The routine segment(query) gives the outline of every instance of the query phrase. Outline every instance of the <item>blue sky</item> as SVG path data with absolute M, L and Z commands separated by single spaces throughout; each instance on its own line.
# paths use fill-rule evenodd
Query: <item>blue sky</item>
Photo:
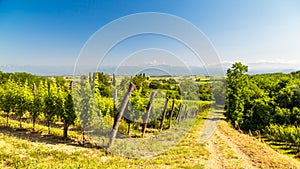
M 49 0 L 0 0 L 0 65 L 4 65 L 8 64 L 15 65 L 65 65 L 69 66 L 74 64 L 81 49 L 90 36 L 103 26 L 114 20 L 127 15 L 142 12 L 159 12 L 172 14 L 185 19 L 199 28 L 209 39 L 215 47 L 219 55 L 222 62 L 228 62 L 241 61 L 245 63 L 271 63 L 280 66 L 284 65 L 288 68 L 300 68 L 300 1 L 294 0 L 243 0 L 239 1 L 235 0 L 188 0 L 184 1 L 174 0 L 133 0 L 129 1 L 117 0 L 67 0 L 63 1 Z

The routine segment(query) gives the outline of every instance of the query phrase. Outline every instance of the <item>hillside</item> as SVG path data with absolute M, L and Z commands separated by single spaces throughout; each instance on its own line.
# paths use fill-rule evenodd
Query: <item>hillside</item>
M 39 134 L 28 131 L 16 131 L 16 129 L 3 127 L 0 128 L 0 168 L 296 168 L 300 166 L 300 162 L 288 156 L 280 154 L 263 143 L 254 138 L 239 132 L 229 127 L 227 123 L 222 118 L 222 113 L 218 112 L 210 113 L 207 119 L 208 112 L 201 114 L 197 123 L 185 138 L 174 148 L 151 159 L 133 159 L 122 157 L 101 149 L 82 147 L 70 142 L 64 143 L 59 137 L 49 136 L 42 132 Z M 202 136 L 207 134 L 207 138 Z

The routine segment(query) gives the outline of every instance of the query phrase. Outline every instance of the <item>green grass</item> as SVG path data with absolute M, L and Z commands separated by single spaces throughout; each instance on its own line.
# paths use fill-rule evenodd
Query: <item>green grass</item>
M 10 120 L 10 128 L 1 127 L 0 134 L 0 168 L 204 168 L 205 161 L 208 159 L 208 153 L 203 144 L 199 144 L 199 131 L 203 126 L 204 121 L 203 117 L 207 117 L 208 111 L 200 114 L 195 122 L 195 124 L 191 129 L 177 145 L 172 146 L 169 150 L 158 155 L 152 158 L 146 158 L 142 159 L 138 158 L 129 158 L 110 153 L 109 150 L 92 148 L 81 147 L 77 145 L 70 145 L 59 142 L 51 137 L 49 139 L 45 134 L 47 130 L 46 126 L 37 125 L 37 130 L 43 134 L 31 135 L 26 135 L 31 131 L 14 131 L 18 126 L 18 122 L 14 120 Z M 61 136 L 62 132 L 61 129 L 53 128 L 51 131 L 54 136 Z M 0 124 L 4 125 L 6 122 L 4 118 L 0 117 Z M 32 125 L 30 124 L 23 123 L 23 126 L 30 129 Z M 27 138 L 29 136 L 36 137 L 42 137 L 35 140 Z M 71 136 L 79 137 L 80 135 L 74 131 Z
M 241 151 L 246 155 L 249 157 L 251 157 L 251 161 L 259 168 L 299 168 L 294 166 L 300 166 L 298 161 L 297 160 L 276 152 L 266 144 L 261 142 L 257 139 L 246 134 L 243 134 L 234 129 L 230 127 L 229 127 L 228 123 L 224 121 L 220 121 L 218 124 L 218 129 L 232 141 L 239 149 Z
M 121 154 L 124 156 L 135 157 L 140 158 L 145 158 L 154 156 L 177 145 L 180 140 L 187 134 L 195 122 L 195 119 L 187 119 L 189 120 L 182 121 L 180 124 L 175 126 L 170 129 L 163 132 L 161 132 L 155 135 L 151 135 L 145 138 L 135 138 L 117 139 L 113 147 L 110 148 L 109 151 L 115 154 Z
M 53 136 L 62 137 L 63 135 L 63 130 L 59 128 L 51 127 L 50 131 Z M 9 125 L 8 127 L 13 130 L 19 130 L 19 121 L 15 120 L 9 119 Z M 38 133 L 48 133 L 48 129 L 46 126 L 42 125 L 36 124 L 35 129 L 34 131 Z M 33 132 L 33 128 L 32 123 L 30 123 L 22 122 L 22 127 L 29 132 Z M 76 139 L 80 138 L 81 136 L 78 132 L 70 131 L 68 131 L 69 138 L 70 137 Z M 6 126 L 6 118 L 3 118 L 0 112 L 0 125 L 5 126 Z

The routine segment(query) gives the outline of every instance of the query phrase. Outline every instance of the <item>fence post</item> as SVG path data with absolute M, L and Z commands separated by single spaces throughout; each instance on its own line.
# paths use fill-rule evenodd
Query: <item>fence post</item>
M 160 130 L 164 129 L 163 128 L 163 125 L 165 118 L 168 104 L 169 100 L 169 98 L 167 98 L 165 103 L 163 112 L 160 126 Z
M 149 101 L 145 115 L 143 119 L 142 132 L 142 137 L 144 137 L 145 132 L 147 125 L 150 113 L 152 106 L 153 101 L 156 93 L 154 92 L 152 92 L 150 97 L 150 101 Z
M 128 90 L 125 96 L 124 95 L 124 99 L 120 108 L 120 110 L 117 115 L 115 119 L 113 127 L 111 133 L 108 145 L 108 148 L 111 147 L 115 139 L 119 126 L 122 117 L 128 102 L 130 98 L 130 96 L 135 87 L 136 86 L 132 83 L 130 83 Z

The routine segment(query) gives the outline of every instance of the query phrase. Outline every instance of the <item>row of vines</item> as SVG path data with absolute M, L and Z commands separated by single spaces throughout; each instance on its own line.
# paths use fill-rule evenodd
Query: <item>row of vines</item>
M 69 126 L 80 128 L 83 135 L 87 132 L 96 131 L 104 133 L 111 130 L 114 125 L 130 83 L 134 83 L 135 87 L 130 96 L 129 101 L 120 120 L 119 132 L 130 135 L 130 130 L 135 134 L 142 129 L 143 135 L 146 128 L 142 126 L 145 122 L 145 113 L 149 108 L 150 97 L 154 90 L 156 95 L 153 99 L 153 105 L 149 112 L 146 127 L 158 130 L 165 130 L 185 119 L 196 116 L 199 111 L 209 108 L 211 104 L 212 94 L 210 84 L 196 86 L 193 80 L 181 80 L 180 83 L 172 78 L 166 79 L 152 80 L 144 74 L 137 75 L 133 77 L 124 77 L 116 80 L 115 75 L 111 76 L 99 72 L 75 78 L 51 77 L 42 77 L 24 73 L 0 73 L 1 80 L 0 85 L 0 109 L 3 113 L 2 116 L 6 118 L 6 125 L 9 126 L 9 119 L 14 119 L 19 120 L 19 127 L 23 129 L 22 122 L 27 121 L 32 122 L 32 130 L 35 130 L 35 123 L 42 124 L 48 126 L 48 134 L 51 134 L 51 126 L 59 126 L 63 128 L 64 133 L 64 137 L 68 137 Z M 199 93 L 205 96 L 203 100 L 199 103 Z
M 287 144 L 285 145 L 292 147 L 292 146 L 295 147 L 300 151 L 300 128 L 296 126 L 291 126 L 271 124 L 271 125 L 266 128 L 266 136 L 270 139 L 274 140 L 278 142 L 283 142 Z

